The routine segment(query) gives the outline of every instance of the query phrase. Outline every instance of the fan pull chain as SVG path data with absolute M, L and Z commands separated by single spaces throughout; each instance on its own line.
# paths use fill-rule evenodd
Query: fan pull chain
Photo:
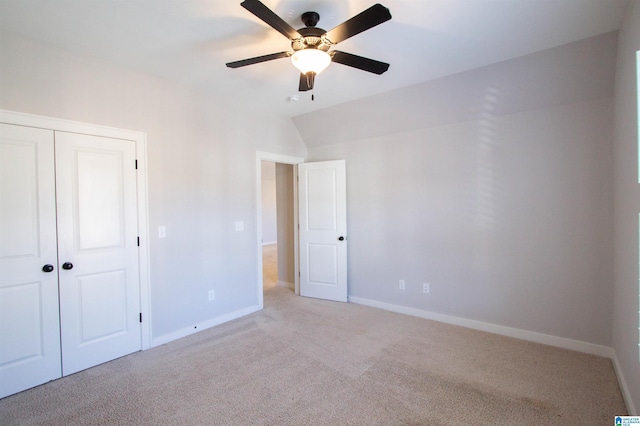
M 307 87 L 311 87 L 312 94 L 311 99 L 313 102 L 314 100 L 314 79 L 315 75 L 311 73 L 307 73 L 306 75 L 307 83 Z

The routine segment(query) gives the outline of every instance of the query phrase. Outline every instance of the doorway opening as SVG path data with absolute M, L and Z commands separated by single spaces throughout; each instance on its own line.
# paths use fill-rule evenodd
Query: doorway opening
M 291 165 L 262 160 L 261 164 L 262 194 L 261 200 L 262 204 L 262 252 L 263 292 L 278 286 L 295 289 L 293 257 L 294 258 L 293 214 L 294 210 L 293 197 L 293 166 Z
M 257 194 L 257 234 L 258 282 L 257 288 L 259 305 L 263 308 L 264 300 L 264 292 L 276 287 L 288 288 L 299 295 L 298 271 L 297 222 L 297 204 L 296 165 L 303 162 L 304 159 L 261 152 L 257 152 L 256 158 Z

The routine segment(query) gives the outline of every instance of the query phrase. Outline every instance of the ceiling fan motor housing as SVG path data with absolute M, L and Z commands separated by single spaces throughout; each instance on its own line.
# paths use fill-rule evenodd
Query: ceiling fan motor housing
M 306 27 L 315 27 L 317 24 L 320 18 L 319 14 L 316 12 L 310 11 L 302 14 L 301 17 L 302 22 L 304 23 Z

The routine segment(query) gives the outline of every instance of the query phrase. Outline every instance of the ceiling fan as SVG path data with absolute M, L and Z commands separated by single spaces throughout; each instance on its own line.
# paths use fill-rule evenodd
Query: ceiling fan
M 240 5 L 289 39 L 293 50 L 280 52 L 227 63 L 227 67 L 236 68 L 272 60 L 291 57 L 294 66 L 300 70 L 299 91 L 307 91 L 313 89 L 315 76 L 327 67 L 331 61 L 380 75 L 388 70 L 390 64 L 336 50 L 329 50 L 334 45 L 391 19 L 390 10 L 380 4 L 376 4 L 328 31 L 316 27 L 320 17 L 318 13 L 312 11 L 303 13 L 301 19 L 306 27 L 296 30 L 258 0 L 244 0 Z

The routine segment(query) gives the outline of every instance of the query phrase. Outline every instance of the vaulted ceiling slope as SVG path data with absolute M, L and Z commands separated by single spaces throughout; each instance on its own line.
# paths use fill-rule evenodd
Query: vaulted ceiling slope
M 391 12 L 394 19 L 339 44 L 341 50 L 391 63 L 389 71 L 379 77 L 334 63 L 316 79 L 315 102 L 310 100 L 310 94 L 302 94 L 298 102 L 288 102 L 289 96 L 297 95 L 298 72 L 285 58 L 235 70 L 224 67 L 226 62 L 290 49 L 288 40 L 240 6 L 240 0 L 140 0 L 128 1 L 106 0 L 0 0 L 0 29 L 63 48 L 74 53 L 89 55 L 143 72 L 178 81 L 196 90 L 210 93 L 222 102 L 226 99 L 242 99 L 288 116 L 295 116 L 331 106 L 495 63 L 619 29 L 629 0 L 380 0 Z M 303 27 L 299 16 L 310 9 L 320 14 L 319 27 L 329 29 L 372 5 L 373 0 L 261 0 L 295 28 Z
M 409 86 L 293 117 L 293 121 L 308 148 L 336 144 L 348 141 L 377 137 L 450 124 L 475 120 L 491 120 L 495 117 L 548 107 L 612 97 L 614 93 L 614 85 L 618 32 L 614 31 L 475 69 Z

